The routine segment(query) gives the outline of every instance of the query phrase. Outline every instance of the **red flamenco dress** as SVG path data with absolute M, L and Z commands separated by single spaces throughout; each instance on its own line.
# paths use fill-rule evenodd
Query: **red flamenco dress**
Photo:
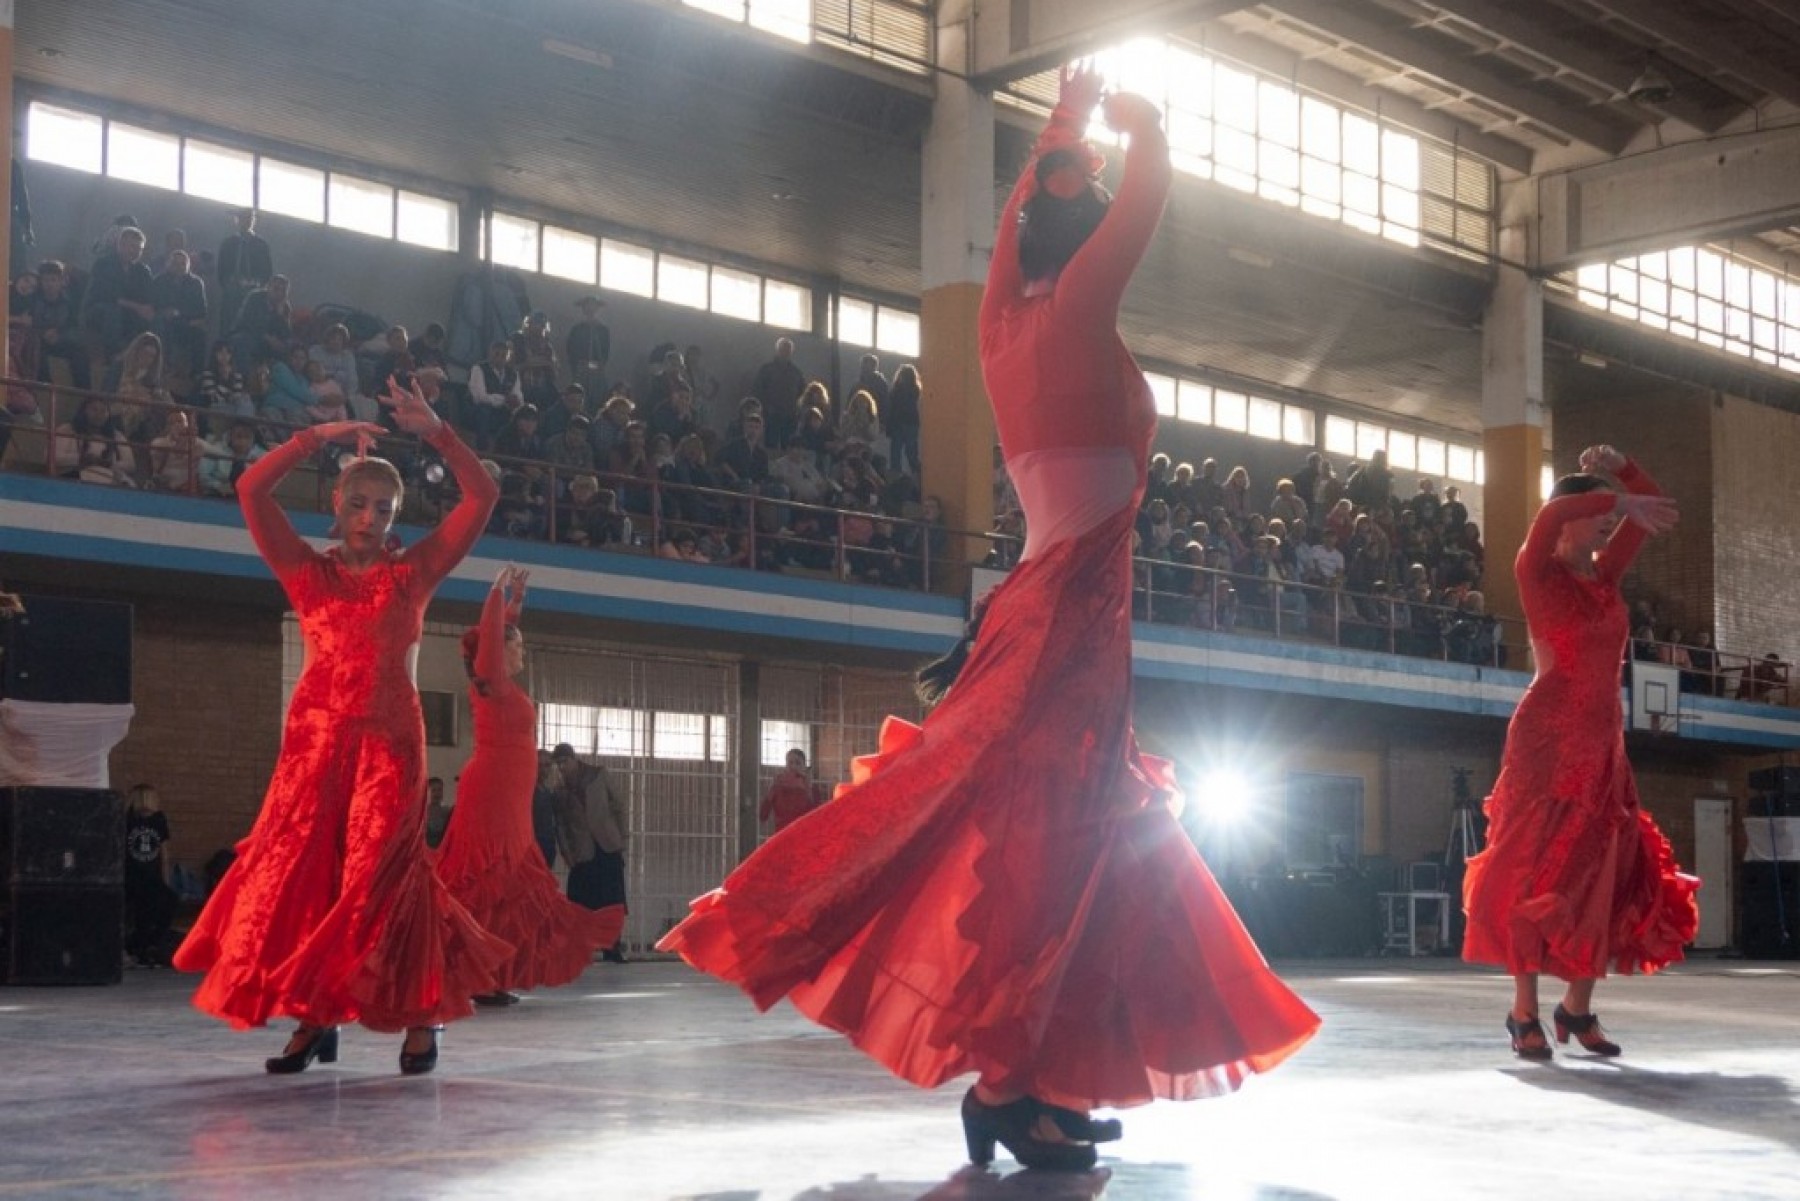
M 475 725 L 475 751 L 459 779 L 456 804 L 437 858 L 437 873 L 452 895 L 489 931 L 511 943 L 516 950 L 496 974 L 500 990 L 521 990 L 565 984 L 577 978 L 592 961 L 595 950 L 617 943 L 626 918 L 623 905 L 591 910 L 568 901 L 546 866 L 531 825 L 531 801 L 537 777 L 536 712 L 531 698 L 507 673 L 505 627 L 517 614 L 507 612 L 502 590 L 497 586 L 488 595 L 477 637 L 470 697 Z
M 1653 971 L 1683 958 L 1683 946 L 1696 935 L 1698 878 L 1678 872 L 1668 841 L 1641 807 L 1622 737 L 1621 670 L 1629 622 L 1619 583 L 1646 537 L 1635 523 L 1621 523 L 1597 558 L 1592 579 L 1571 571 L 1554 553 L 1564 525 L 1613 511 L 1615 495 L 1603 490 L 1551 499 L 1538 513 L 1515 563 L 1516 575 L 1538 669 L 1509 726 L 1499 778 L 1484 807 L 1490 822 L 1487 848 L 1469 860 L 1463 896 L 1468 917 L 1464 959 L 1503 966 L 1511 974 L 1545 973 L 1569 980 Z M 1658 494 L 1654 481 L 1629 462 L 1618 478 L 1631 493 Z
M 397 1031 L 470 1015 L 470 995 L 489 991 L 510 949 L 453 900 L 430 868 L 424 841 L 424 730 L 411 664 L 427 604 L 438 584 L 477 541 L 498 492 L 472 453 L 447 426 L 431 439 L 463 491 L 460 503 L 409 551 L 392 553 L 362 572 L 349 570 L 335 549 L 318 554 L 297 534 L 271 493 L 281 477 L 321 445 L 316 434 L 304 430 L 248 468 L 238 485 L 251 535 L 297 612 L 306 647 L 306 664 L 289 706 L 280 754 L 258 819 L 173 962 L 181 970 L 207 973 L 193 999 L 198 1008 L 244 1029 L 284 1015 L 316 1028 L 356 1022 L 374 1030 Z
M 970 1071 L 1047 1103 L 1083 1110 L 1219 1094 L 1288 1057 L 1317 1030 L 1318 1018 L 1272 974 L 1176 820 L 1171 764 L 1138 753 L 1131 727 L 1130 539 L 1156 419 L 1149 387 L 1115 331 L 1118 300 L 1158 223 L 1169 183 L 1168 143 L 1156 127 L 1133 132 L 1121 187 L 1103 222 L 1050 288 L 1027 289 L 1018 268 L 1017 215 L 1037 184 L 1030 164 L 1003 214 L 980 320 L 982 358 L 1006 456 L 1028 517 L 1029 543 L 1020 564 L 989 597 L 981 631 L 954 687 L 920 727 L 888 718 L 877 755 L 856 761 L 853 780 L 834 800 L 774 835 L 659 944 L 741 988 L 764 1010 L 783 997 L 908 1081 L 931 1088 Z M 1059 109 L 1036 152 L 1078 146 L 1083 116 Z

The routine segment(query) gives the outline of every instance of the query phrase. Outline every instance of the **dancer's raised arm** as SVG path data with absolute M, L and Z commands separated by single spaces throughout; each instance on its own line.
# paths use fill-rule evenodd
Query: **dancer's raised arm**
M 432 409 L 416 385 L 409 392 L 395 389 L 383 401 L 394 408 L 395 421 L 403 431 L 416 434 L 441 454 L 461 493 L 461 500 L 437 525 L 409 551 L 408 558 L 432 587 L 468 553 L 483 531 L 500 493 L 497 485 L 482 466 L 479 458 Z
M 326 443 L 351 440 L 365 446 L 370 439 L 387 432 L 378 425 L 357 421 L 339 421 L 305 428 L 249 465 L 238 482 L 237 494 L 250 533 L 260 553 L 280 580 L 309 561 L 314 552 L 294 528 L 288 516 L 273 495 L 282 478 Z

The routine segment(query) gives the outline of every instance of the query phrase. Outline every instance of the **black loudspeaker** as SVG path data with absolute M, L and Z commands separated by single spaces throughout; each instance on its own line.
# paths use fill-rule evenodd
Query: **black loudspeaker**
M 1789 862 L 1747 861 L 1739 865 L 1737 888 L 1739 910 L 1738 945 L 1746 957 L 1756 959 L 1800 959 L 1800 863 Z
M 0 623 L 3 654 L 0 658 L 0 697 L 24 701 L 55 703 L 125 704 L 131 701 L 132 607 L 128 604 L 32 595 L 24 595 L 25 613 Z
M 122 977 L 123 888 L 115 887 L 16 887 L 0 891 L 0 982 L 15 985 L 83 985 L 118 984 Z
M 1748 802 L 1748 816 L 1755 818 L 1782 818 L 1800 816 L 1800 793 L 1769 792 L 1752 794 Z
M 120 793 L 108 790 L 15 787 L 0 789 L 0 887 L 13 887 L 121 885 L 124 867 L 125 810 Z
M 1800 796 L 1800 766 L 1781 765 L 1756 770 L 1749 773 L 1748 780 L 1751 790 L 1755 792 Z

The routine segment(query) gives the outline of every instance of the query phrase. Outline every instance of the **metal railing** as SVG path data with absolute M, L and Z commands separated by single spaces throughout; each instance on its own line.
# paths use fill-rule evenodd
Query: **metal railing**
M 1016 562 L 1021 538 L 995 530 L 975 532 L 904 518 L 804 502 L 766 490 L 696 487 L 661 479 L 485 454 L 504 474 L 526 480 L 526 522 L 516 535 L 490 525 L 490 533 L 569 544 L 569 482 L 588 475 L 617 496 L 620 540 L 590 543 L 595 549 L 662 555 L 678 529 L 711 536 L 728 551 L 709 565 L 806 573 L 916 591 L 940 589 L 955 578 L 952 566 L 978 563 L 1004 569 Z M 1316 584 L 1265 578 L 1187 563 L 1135 558 L 1133 617 L 1158 624 L 1313 641 L 1405 656 L 1530 670 L 1529 644 L 1523 620 Z M 91 483 L 230 499 L 229 473 L 205 467 L 232 457 L 197 434 L 193 445 L 158 445 L 158 436 L 181 413 L 191 428 L 214 435 L 241 421 L 258 430 L 259 440 L 279 441 L 303 426 L 190 405 L 0 378 L 10 412 L 8 461 L 14 468 Z M 1679 665 L 1676 650 L 1687 652 L 1683 691 L 1782 705 L 1794 704 L 1785 662 L 1696 646 L 1659 643 L 1658 659 Z M 401 521 L 434 524 L 456 500 L 455 485 L 429 447 L 406 434 L 380 440 L 378 450 L 399 464 L 410 487 Z M 344 447 L 331 445 L 286 480 L 276 496 L 287 505 L 326 513 Z M 89 400 L 102 400 L 127 432 L 90 449 L 60 428 Z

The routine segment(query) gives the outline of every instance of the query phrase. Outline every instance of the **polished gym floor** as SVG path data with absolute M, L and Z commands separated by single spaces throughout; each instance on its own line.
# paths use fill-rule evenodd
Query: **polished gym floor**
M 1284 974 L 1326 1020 L 1321 1035 L 1283 1068 L 1228 1098 L 1132 1111 L 1095 1172 L 1067 1178 L 1020 1171 L 1004 1156 L 988 1173 L 965 1165 L 954 1087 L 926 1094 L 896 1080 L 786 1008 L 760 1016 L 737 993 L 670 962 L 596 966 L 578 983 L 451 1027 L 436 1074 L 408 1079 L 396 1074 L 397 1037 L 347 1030 L 340 1062 L 288 1078 L 263 1075 L 261 1058 L 280 1049 L 285 1030 L 233 1033 L 185 1005 L 191 981 L 165 970 L 131 970 L 117 988 L 0 988 L 0 1198 L 600 1198 L 624 1201 L 965 1201 L 1016 1197 L 1156 1199 L 1783 1198 L 1800 1196 L 1800 965 L 1702 958 L 1656 978 L 1608 982 L 1596 1003 L 1626 1057 L 1610 1062 L 1564 1053 L 1545 1066 L 1513 1060 L 1500 1025 L 1509 989 L 1504 978 L 1438 958 L 1281 964 Z

